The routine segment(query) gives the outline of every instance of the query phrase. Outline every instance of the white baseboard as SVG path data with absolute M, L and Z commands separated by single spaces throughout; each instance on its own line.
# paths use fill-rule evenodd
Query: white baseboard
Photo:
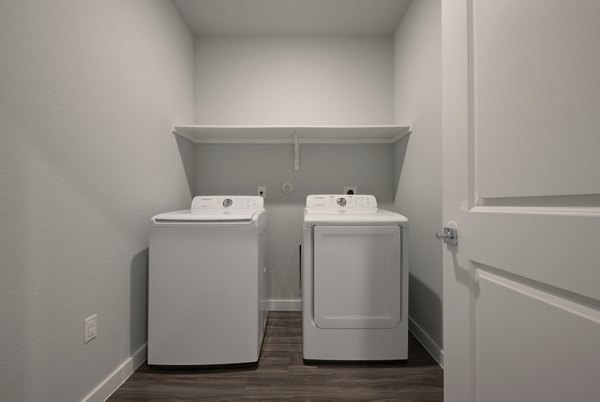
M 409 330 L 419 341 L 438 363 L 443 369 L 444 362 L 444 352 L 422 327 L 417 324 L 410 316 L 409 318 Z
M 144 344 L 110 374 L 81 401 L 86 402 L 99 402 L 104 401 L 127 380 L 140 365 L 146 360 L 147 352 L 147 345 Z
M 298 299 L 288 300 L 279 300 L 273 299 L 268 301 L 268 307 L 269 311 L 302 311 L 302 301 Z

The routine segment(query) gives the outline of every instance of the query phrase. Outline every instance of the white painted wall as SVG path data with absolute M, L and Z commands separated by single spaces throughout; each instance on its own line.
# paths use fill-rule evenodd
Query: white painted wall
M 178 142 L 170 133 L 170 124 L 191 122 L 193 118 L 193 37 L 170 2 L 159 0 L 50 1 L 0 1 L 0 172 L 0 245 L 1 264 L 0 297 L 0 401 L 79 401 L 146 343 L 147 230 L 150 217 L 157 212 L 185 207 L 191 199 L 190 184 L 184 166 L 193 174 L 193 147 L 183 139 Z M 98 312 L 98 338 L 83 345 L 83 319 Z
M 442 229 L 441 146 L 441 5 L 439 0 L 412 1 L 394 35 L 394 118 L 396 123 L 410 124 L 413 133 L 410 137 L 400 140 L 396 145 L 396 175 L 399 179 L 395 201 L 396 210 L 410 218 L 410 307 L 411 329 L 417 333 L 436 358 L 441 359 L 442 337 L 442 243 L 434 239 L 434 233 Z
M 390 36 L 363 36 L 309 35 L 281 36 L 240 36 L 196 37 L 195 44 L 195 115 L 197 124 L 264 125 L 324 124 L 339 125 L 366 124 L 391 124 L 393 120 L 393 44 Z M 313 193 L 341 193 L 344 186 L 357 185 L 360 193 L 373 193 L 382 201 L 392 202 L 394 185 L 392 177 L 392 147 L 388 145 L 301 145 L 301 168 L 299 172 L 293 171 L 293 147 L 288 145 L 198 145 L 196 156 L 196 194 L 256 194 L 257 185 L 267 185 L 266 206 L 269 212 L 269 233 L 267 239 L 267 263 L 271 272 L 271 300 L 299 300 L 298 251 L 306 195 Z M 297 188 L 289 197 L 281 192 L 281 185 L 288 180 Z M 284 308 L 300 308 L 299 303 L 277 303 Z
M 244 36 L 196 37 L 195 116 L 197 124 L 229 124 L 233 125 L 296 124 L 391 124 L 393 119 L 392 62 L 392 38 L 388 36 L 315 35 L 281 36 L 258 35 Z

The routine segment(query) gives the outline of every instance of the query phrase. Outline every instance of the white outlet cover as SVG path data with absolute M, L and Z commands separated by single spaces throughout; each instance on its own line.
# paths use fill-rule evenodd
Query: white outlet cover
M 349 194 L 350 189 L 352 192 L 352 194 L 357 194 L 357 187 L 355 186 L 345 186 L 344 189 L 344 194 Z
M 266 199 L 266 186 L 258 186 L 257 191 L 257 195 L 263 197 L 263 199 Z
M 97 314 L 94 314 L 84 320 L 84 344 L 87 343 L 93 339 L 96 338 L 97 334 Z

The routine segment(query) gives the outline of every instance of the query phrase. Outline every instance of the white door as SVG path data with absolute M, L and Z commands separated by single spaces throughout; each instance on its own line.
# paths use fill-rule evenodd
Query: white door
M 458 227 L 458 247 L 444 246 L 444 333 L 445 397 L 447 401 L 598 401 L 600 392 L 600 0 L 442 0 L 443 86 L 443 221 L 455 221 Z

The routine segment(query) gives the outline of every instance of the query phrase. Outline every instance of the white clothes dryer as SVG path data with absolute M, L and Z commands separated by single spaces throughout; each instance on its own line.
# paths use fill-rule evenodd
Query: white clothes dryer
M 305 360 L 369 361 L 380 360 L 407 360 L 408 338 L 408 263 L 407 240 L 408 218 L 394 212 L 378 209 L 375 197 L 371 195 L 308 195 L 304 217 L 302 250 L 303 328 L 303 356 Z
M 258 361 L 267 319 L 267 308 L 264 257 L 266 218 L 262 196 L 198 196 L 193 199 L 191 209 L 160 214 L 153 217 L 149 237 L 148 348 L 148 364 L 176 366 L 185 365 L 216 365 L 250 363 Z

